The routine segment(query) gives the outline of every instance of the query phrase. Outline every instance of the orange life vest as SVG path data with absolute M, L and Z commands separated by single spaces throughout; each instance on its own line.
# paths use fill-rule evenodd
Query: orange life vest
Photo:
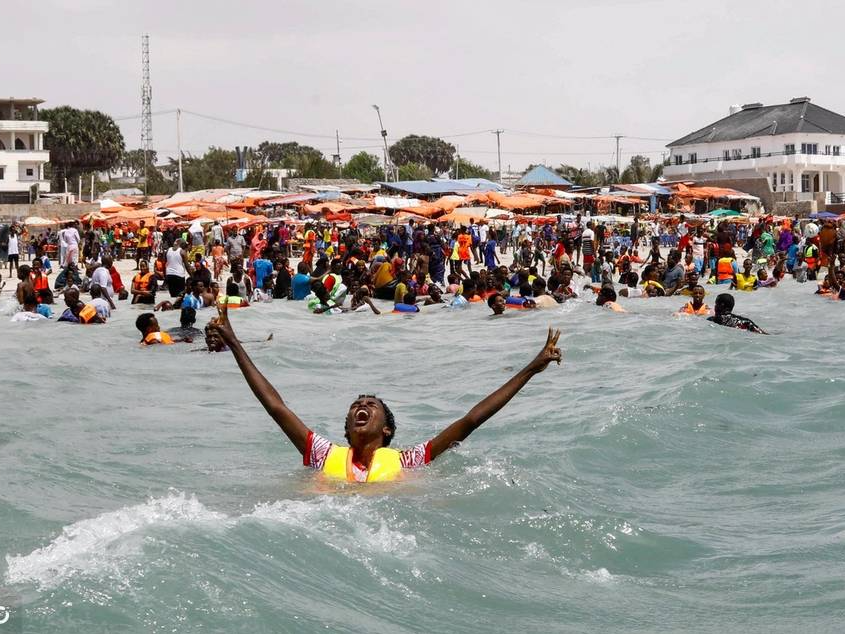
M 144 274 L 138 273 L 133 279 L 133 283 L 137 284 L 141 291 L 149 291 L 152 277 L 153 277 L 151 273 Z
M 169 345 L 174 343 L 172 339 L 168 333 L 159 331 L 160 332 L 152 332 L 145 336 L 143 343 L 146 345 L 160 344 Z
M 31 279 L 33 283 L 33 287 L 36 292 L 49 289 L 49 282 L 47 277 L 43 273 L 37 276 L 33 273 L 31 273 Z
M 98 315 L 94 306 L 90 304 L 85 304 L 83 308 L 80 311 L 78 317 L 81 323 L 86 324 L 92 322 L 90 321 Z
M 733 261 L 731 258 L 723 257 L 718 260 L 717 269 L 717 278 L 719 282 L 730 279 L 734 276 Z
M 694 315 L 705 315 L 709 314 L 709 309 L 706 304 L 702 304 L 701 308 L 697 310 L 694 307 L 692 302 L 688 302 L 686 305 L 681 308 L 680 312 L 682 313 Z

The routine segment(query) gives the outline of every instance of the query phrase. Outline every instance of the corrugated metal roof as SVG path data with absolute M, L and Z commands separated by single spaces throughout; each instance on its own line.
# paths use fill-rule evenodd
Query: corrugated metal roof
M 515 185 L 520 186 L 549 187 L 571 186 L 572 183 L 558 175 L 548 168 L 542 165 L 537 165 L 521 177 Z
M 378 183 L 384 188 L 417 196 L 436 195 L 442 195 L 456 193 L 464 194 L 474 192 L 502 191 L 504 189 L 498 184 L 485 179 L 460 179 L 456 180 L 446 179 L 436 179 L 428 181 L 419 180 L 415 181 L 382 182 Z

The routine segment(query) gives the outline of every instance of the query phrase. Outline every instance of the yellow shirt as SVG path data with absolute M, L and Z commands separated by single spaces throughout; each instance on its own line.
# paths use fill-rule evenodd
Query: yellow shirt
M 149 228 L 144 227 L 138 230 L 138 248 L 145 248 L 148 246 L 149 234 Z

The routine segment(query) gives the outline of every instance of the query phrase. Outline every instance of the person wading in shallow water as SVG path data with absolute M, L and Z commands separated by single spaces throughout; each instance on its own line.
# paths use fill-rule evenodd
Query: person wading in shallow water
M 560 349 L 556 347 L 561 332 L 549 329 L 547 339 L 542 349 L 532 361 L 508 381 L 481 401 L 464 416 L 450 425 L 431 440 L 402 451 L 389 448 L 397 427 L 393 414 L 381 399 L 372 395 L 360 395 L 349 407 L 345 421 L 345 437 L 350 447 L 336 445 L 310 430 L 288 406 L 273 386 L 259 371 L 241 346 L 228 319 L 227 306 L 218 306 L 219 318 L 209 324 L 209 331 L 217 335 L 232 352 L 250 388 L 266 410 L 303 456 L 303 463 L 331 478 L 357 482 L 391 481 L 400 477 L 403 470 L 423 466 L 462 441 L 509 402 L 528 381 L 554 361 L 560 364 L 562 357 Z

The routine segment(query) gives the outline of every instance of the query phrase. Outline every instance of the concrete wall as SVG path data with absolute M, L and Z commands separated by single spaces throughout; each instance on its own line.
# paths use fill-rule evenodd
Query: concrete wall
M 793 217 L 797 215 L 799 217 L 805 217 L 817 211 L 817 205 L 815 201 L 800 201 L 796 202 L 777 202 L 772 209 L 766 209 L 776 215 Z
M 64 204 L 34 205 L 24 204 L 0 205 L 0 222 L 12 220 L 22 220 L 29 216 L 38 216 L 50 219 L 58 218 L 61 219 L 75 219 L 90 212 L 99 211 L 100 207 L 99 203 L 84 203 L 69 205 Z

